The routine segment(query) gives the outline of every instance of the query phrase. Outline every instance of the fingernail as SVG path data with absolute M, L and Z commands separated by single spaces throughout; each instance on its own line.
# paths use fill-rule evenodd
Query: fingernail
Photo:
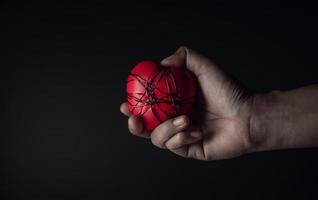
M 174 119 L 172 123 L 173 123 L 173 125 L 177 127 L 182 126 L 183 126 L 186 122 L 184 117 L 179 117 L 175 119 Z
M 135 130 L 132 128 L 131 123 L 131 118 L 129 118 L 128 123 L 128 129 L 131 133 L 135 134 Z
M 191 132 L 190 134 L 193 138 L 197 138 L 200 137 L 201 134 L 198 132 Z
M 128 127 L 128 130 L 132 133 L 136 132 L 130 127 Z
M 167 57 L 162 60 L 161 59 L 161 63 L 163 63 L 163 64 L 167 62 L 170 58 L 170 57 L 171 56 Z

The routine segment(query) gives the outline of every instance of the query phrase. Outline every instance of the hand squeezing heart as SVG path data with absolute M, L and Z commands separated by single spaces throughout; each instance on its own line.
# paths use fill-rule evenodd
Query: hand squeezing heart
M 160 66 L 151 61 L 142 61 L 133 68 L 127 80 L 126 90 L 128 101 L 128 107 L 133 115 L 141 117 L 143 120 L 145 129 L 150 132 L 156 128 L 161 122 L 179 115 L 188 113 L 191 109 L 195 99 L 196 89 L 196 82 L 193 75 L 185 68 L 179 67 L 166 67 Z

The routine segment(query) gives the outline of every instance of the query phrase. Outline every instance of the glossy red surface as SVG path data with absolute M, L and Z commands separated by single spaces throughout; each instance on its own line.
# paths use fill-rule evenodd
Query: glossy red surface
M 160 66 L 151 61 L 142 61 L 135 66 L 128 77 L 126 86 L 127 98 L 129 105 L 129 109 L 133 115 L 141 117 L 144 122 L 144 126 L 147 131 L 152 131 L 161 123 L 166 120 L 177 116 L 189 112 L 195 99 L 196 89 L 196 82 L 193 75 L 185 67 L 166 67 Z

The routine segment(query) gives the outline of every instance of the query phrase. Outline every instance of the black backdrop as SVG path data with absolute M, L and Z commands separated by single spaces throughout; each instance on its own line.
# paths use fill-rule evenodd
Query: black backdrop
M 317 196 L 318 160 L 318 149 L 290 150 L 256 153 L 229 160 L 209 162 L 202 162 L 178 157 L 169 152 L 153 147 L 149 141 L 134 137 L 127 132 L 127 119 L 119 113 L 119 104 L 125 100 L 125 81 L 131 67 L 142 59 L 152 59 L 158 62 L 181 45 L 187 45 L 213 59 L 225 70 L 254 91 L 263 92 L 275 89 L 284 90 L 317 82 L 317 15 L 315 5 L 291 4 L 234 5 L 217 3 L 204 4 L 163 2 L 154 4 L 146 3 L 109 3 L 88 1 L 89 3 L 68 2 L 58 3 L 42 1 L 21 2 L 9 1 L 0 3 L 1 30 L 0 83 L 0 120 L 0 199 L 176 199 L 180 198 L 187 199 L 246 199 L 307 198 Z

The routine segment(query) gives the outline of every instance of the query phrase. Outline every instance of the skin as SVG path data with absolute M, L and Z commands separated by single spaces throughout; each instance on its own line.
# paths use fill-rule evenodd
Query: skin
M 121 104 L 120 110 L 123 114 L 129 117 L 128 122 L 128 128 L 132 134 L 141 137 L 150 139 L 153 144 L 160 148 L 169 150 L 179 156 L 201 160 L 215 160 L 231 158 L 250 152 L 286 148 L 313 147 L 318 145 L 318 86 L 316 85 L 285 92 L 276 91 L 265 94 L 257 94 L 249 95 L 214 63 L 209 59 L 186 47 L 180 47 L 175 53 L 161 61 L 161 65 L 166 66 L 185 67 L 192 72 L 197 78 L 199 86 L 198 105 L 195 105 L 195 111 L 188 116 L 182 115 L 166 121 L 161 124 L 151 133 L 144 131 L 142 119 L 131 115 L 128 109 L 127 101 Z

